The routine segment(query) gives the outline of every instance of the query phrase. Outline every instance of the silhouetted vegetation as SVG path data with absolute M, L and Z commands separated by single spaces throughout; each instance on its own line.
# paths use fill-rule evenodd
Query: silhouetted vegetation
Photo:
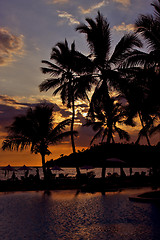
M 102 142 L 111 143 L 115 143 L 114 136 L 117 132 L 119 137 L 128 141 L 130 138 L 129 134 L 120 127 L 120 125 L 129 125 L 136 128 L 138 116 L 142 127 L 137 137 L 136 143 L 138 144 L 141 138 L 145 137 L 149 146 L 151 146 L 150 137 L 154 134 L 159 131 L 160 105 L 159 89 L 160 85 L 160 60 L 159 56 L 160 48 L 160 0 L 151 4 L 155 9 L 154 15 L 142 15 L 135 21 L 135 32 L 124 35 L 116 46 L 111 55 L 111 33 L 110 26 L 107 19 L 99 12 L 94 20 L 90 18 L 86 18 L 86 24 L 82 23 L 77 26 L 76 30 L 85 35 L 90 52 L 89 57 L 84 55 L 75 50 L 74 42 L 69 50 L 67 40 L 63 43 L 59 43 L 52 49 L 51 60 L 55 61 L 56 65 L 46 61 L 42 61 L 50 67 L 48 68 L 42 68 L 43 73 L 49 73 L 52 77 L 44 81 L 40 86 L 41 91 L 46 91 L 52 87 L 54 90 L 54 94 L 60 93 L 64 105 L 66 102 L 68 107 L 72 107 L 72 117 L 71 132 L 73 131 L 73 127 L 75 115 L 75 101 L 78 99 L 88 99 L 87 92 L 92 91 L 93 93 L 89 102 L 89 109 L 85 125 L 90 126 L 97 132 L 91 141 L 91 145 L 95 139 L 100 137 Z M 104 155 L 114 153 L 116 148 L 119 152 L 117 157 L 121 157 L 126 160 L 127 153 L 131 157 L 133 151 L 134 160 L 137 166 L 136 156 L 142 156 L 142 152 L 148 152 L 150 148 L 140 147 L 136 145 L 120 145 L 105 146 Z M 99 156 L 95 153 L 92 157 L 92 148 L 81 153 L 76 154 L 74 141 L 72 136 L 72 142 L 73 154 L 69 155 L 69 159 L 76 158 L 81 159 L 82 162 L 78 160 L 72 163 L 79 167 L 84 160 L 90 161 L 96 159 L 91 164 L 92 166 Z M 141 35 L 149 52 L 143 52 L 138 49 L 143 47 L 143 44 L 137 35 Z M 105 159 L 102 152 L 101 160 Z M 155 155 L 153 147 L 151 152 Z M 150 156 L 145 154 L 144 158 Z M 96 85 L 93 91 L 93 87 L 96 82 Z M 103 145 L 97 148 L 101 149 Z M 60 159 L 65 159 L 65 156 Z M 139 157 L 137 158 L 143 160 Z
M 142 15 L 135 21 L 135 32 L 123 35 L 111 54 L 111 30 L 107 19 L 98 11 L 95 20 L 91 18 L 86 18 L 86 24 L 82 23 L 76 27 L 76 31 L 84 34 L 86 38 L 90 53 L 87 57 L 75 49 L 75 43 L 74 41 L 69 49 L 67 39 L 63 42 L 59 42 L 53 47 L 50 58 L 53 62 L 45 60 L 41 61 L 47 66 L 41 68 L 42 72 L 50 76 L 39 85 L 40 91 L 47 91 L 52 88 L 54 96 L 59 94 L 63 104 L 72 109 L 72 119 L 64 121 L 53 127 L 53 108 L 46 105 L 40 105 L 33 109 L 28 110 L 27 114 L 16 118 L 13 123 L 8 129 L 9 133 L 6 139 L 3 143 L 3 149 L 16 150 L 30 147 L 32 153 L 41 153 L 43 170 L 45 175 L 45 155 L 51 154 L 47 146 L 57 143 L 64 137 L 70 135 L 73 152 L 69 157 L 63 156 L 56 162 L 63 166 L 76 166 L 78 176 L 80 173 L 79 166 L 88 164 L 98 167 L 104 166 L 104 160 L 108 157 L 116 157 L 125 160 L 128 166 L 151 166 L 157 163 L 150 160 L 159 155 L 159 144 L 155 147 L 151 147 L 150 137 L 160 130 L 160 96 L 159 92 L 160 86 L 160 0 L 151 3 L 155 11 L 153 15 Z M 91 142 L 100 137 L 101 141 L 101 145 L 93 147 L 85 151 L 77 153 L 74 138 L 74 126 L 76 115 L 76 100 L 84 100 L 88 102 L 89 110 L 86 119 L 86 125 L 91 126 L 96 133 Z M 138 117 L 141 124 L 141 128 L 137 137 L 136 144 L 115 144 L 115 134 L 118 134 L 119 138 L 129 141 L 130 137 L 128 132 L 122 128 L 126 125 L 136 127 Z M 138 146 L 142 137 L 146 138 L 149 147 L 143 146 Z M 144 44 L 148 48 L 147 52 L 140 51 Z M 64 133 L 64 127 L 70 125 L 70 131 Z M 87 97 L 90 91 L 92 94 L 91 98 Z M 139 35 L 143 38 L 143 42 L 139 39 Z
M 155 1 L 151 4 L 154 8 L 154 13 L 149 15 L 142 15 L 136 20 L 135 25 L 135 31 L 141 35 L 144 40 L 145 47 L 148 49 L 148 52 L 144 52 L 137 50 L 133 51 L 123 62 L 122 65 L 124 70 L 127 70 L 127 82 L 126 80 L 127 87 L 123 87 L 121 88 L 124 93 L 126 98 L 129 103 L 130 119 L 135 117 L 138 113 L 142 127 L 137 140 L 138 143 L 142 136 L 145 136 L 149 145 L 150 145 L 149 136 L 152 136 L 152 134 L 160 130 L 159 120 L 160 114 L 160 96 L 159 94 L 160 84 L 160 24 L 160 0 Z M 129 76 L 129 82 L 128 80 Z
M 45 75 L 46 73 L 50 74 L 51 78 L 46 80 L 40 84 L 40 91 L 47 91 L 50 89 L 54 89 L 53 96 L 59 93 L 62 100 L 62 103 L 67 105 L 67 107 L 72 109 L 71 133 L 71 141 L 72 145 L 73 153 L 76 152 L 74 140 L 74 134 L 73 134 L 75 114 L 75 101 L 79 99 L 86 99 L 87 97 L 86 92 L 91 90 L 91 84 L 96 81 L 92 77 L 90 73 L 91 69 L 93 68 L 90 59 L 85 56 L 79 52 L 75 48 L 75 43 L 73 42 L 70 50 L 66 39 L 65 42 L 61 42 L 57 43 L 55 47 L 52 50 L 51 56 L 51 60 L 55 61 L 56 65 L 50 62 L 46 61 L 41 61 L 49 66 L 46 68 L 42 68 L 42 71 Z M 77 174 L 79 174 L 79 169 L 77 165 Z
M 37 105 L 34 109 L 30 108 L 25 115 L 21 116 L 17 116 L 13 122 L 8 128 L 8 135 L 3 142 L 2 147 L 3 150 L 23 150 L 29 147 L 31 152 L 36 154 L 39 153 L 42 158 L 42 164 L 44 176 L 46 175 L 45 156 L 52 153 L 48 150 L 49 145 L 54 145 L 60 142 L 63 138 L 71 135 L 71 131 L 64 131 L 65 128 L 70 124 L 70 120 L 65 120 L 57 124 L 58 125 L 54 124 L 53 112 L 54 110 L 52 105 L 48 105 L 44 103 Z
M 85 24 L 81 24 L 77 26 L 76 30 L 86 35 L 87 42 L 89 46 L 93 64 L 94 66 L 93 76 L 96 76 L 98 80 L 98 83 L 92 96 L 88 116 L 92 123 L 95 119 L 96 116 L 99 122 L 100 119 L 103 125 L 104 121 L 106 126 L 102 132 L 102 128 L 100 128 L 96 135 L 97 136 L 103 132 L 107 137 L 107 143 L 113 141 L 113 129 L 119 133 L 119 136 L 123 137 L 128 138 L 128 134 L 119 128 L 115 126 L 115 119 L 118 123 L 120 117 L 122 120 L 122 114 L 124 118 L 124 111 L 122 110 L 118 117 L 114 111 L 118 105 L 118 103 L 114 103 L 112 96 L 114 92 L 119 89 L 119 84 L 122 79 L 123 75 L 121 71 L 118 71 L 118 67 L 121 63 L 128 56 L 134 51 L 134 47 L 141 47 L 142 43 L 135 34 L 126 34 L 119 42 L 116 46 L 112 54 L 111 53 L 111 33 L 110 26 L 107 19 L 99 12 L 94 20 L 90 18 L 86 18 L 87 25 Z M 94 125 L 94 129 L 96 129 L 95 124 Z M 117 91 L 117 97 L 119 94 Z M 113 120 L 113 114 L 115 115 Z M 99 105 L 99 110 L 97 109 Z M 105 120 L 103 119 L 105 115 Z M 104 112 L 105 114 L 101 113 Z
M 119 167 L 123 165 L 123 167 L 128 167 L 126 168 L 133 167 L 137 168 L 140 167 L 160 167 L 160 162 L 158 158 L 158 157 L 160 153 L 160 149 L 158 145 L 156 146 L 151 146 L 135 144 L 110 143 L 100 143 L 102 144 L 91 146 L 89 149 L 70 154 L 69 156 L 64 156 L 54 161 L 49 161 L 46 163 L 49 167 L 50 166 L 58 165 L 62 167 L 72 167 L 76 165 L 77 164 L 79 164 L 79 166 L 87 165 L 100 168 L 105 164 L 105 167 Z M 106 159 L 109 158 L 117 158 L 123 160 L 125 163 L 121 165 L 119 163 L 115 162 L 107 162 Z
M 115 99 L 110 97 L 108 99 L 108 95 L 106 95 L 106 101 L 99 102 L 99 100 L 95 99 L 94 104 L 94 111 L 89 112 L 87 118 L 87 122 L 84 126 L 92 126 L 93 130 L 97 132 L 91 141 L 91 145 L 96 138 L 101 138 L 101 142 L 104 142 L 107 137 L 107 143 L 110 143 L 112 139 L 113 144 L 115 142 L 114 138 L 114 134 L 117 133 L 120 139 L 124 139 L 128 141 L 129 141 L 130 137 L 128 133 L 124 130 L 119 127 L 118 124 L 121 124 L 125 122 L 126 116 L 126 112 L 125 107 L 121 104 L 115 101 Z

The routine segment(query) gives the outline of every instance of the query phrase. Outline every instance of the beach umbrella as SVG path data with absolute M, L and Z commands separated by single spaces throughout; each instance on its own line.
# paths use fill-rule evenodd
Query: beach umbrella
M 9 165 L 4 167 L 3 166 L 2 170 L 12 171 L 16 170 L 14 168 Z
M 120 166 L 123 166 L 121 165 L 125 163 L 126 162 L 118 158 L 107 158 L 105 161 L 108 163 L 112 164 L 117 167 Z M 113 171 L 114 173 L 114 169 L 113 167 Z M 122 168 L 121 171 L 122 173 Z M 117 166 L 117 165 L 118 165 L 119 166 Z
M 62 171 L 64 170 L 58 166 L 55 166 L 51 168 L 51 170 Z
M 106 162 L 115 163 L 124 163 L 126 162 L 118 158 L 108 158 L 107 157 Z
M 58 166 L 53 166 L 51 169 L 51 170 L 56 171 L 56 176 L 57 174 L 57 172 L 60 171 L 65 171 L 63 169 Z
M 7 170 L 9 174 L 9 171 L 15 171 L 15 169 L 9 165 L 4 167 L 1 169 L 5 171 L 5 177 L 7 174 Z
M 85 165 L 80 168 L 82 169 L 86 169 L 87 171 L 91 169 L 94 169 L 94 167 L 89 165 Z
M 31 168 L 24 165 L 24 166 L 21 167 L 17 170 L 22 170 L 27 171 L 31 170 Z

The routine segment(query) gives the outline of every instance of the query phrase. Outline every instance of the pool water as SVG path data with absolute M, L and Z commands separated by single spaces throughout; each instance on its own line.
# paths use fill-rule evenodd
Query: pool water
M 158 205 L 147 203 L 138 203 L 129 201 L 129 196 L 136 193 L 141 193 L 149 189 L 127 190 L 120 192 L 113 192 L 103 195 L 100 193 L 91 194 L 87 193 L 85 194 L 74 191 L 52 191 L 50 195 L 45 194 L 41 191 L 37 192 L 27 192 L 5 193 L 0 193 L 0 235 L 2 240 L 19 240 L 23 239 L 32 240 L 68 240 L 73 239 L 80 240 L 98 240 L 102 239 L 125 240 L 160 240 L 160 205 Z

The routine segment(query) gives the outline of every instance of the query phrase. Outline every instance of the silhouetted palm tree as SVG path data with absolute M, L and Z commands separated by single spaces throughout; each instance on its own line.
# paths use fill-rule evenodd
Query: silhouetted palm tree
M 44 103 L 37 105 L 34 109 L 30 108 L 25 115 L 17 116 L 13 122 L 8 128 L 8 135 L 3 142 L 2 147 L 3 150 L 23 150 L 29 147 L 32 153 L 36 153 L 34 154 L 40 153 L 42 160 L 42 165 L 43 169 L 44 177 L 46 176 L 45 157 L 51 153 L 48 149 L 49 145 L 53 145 L 59 143 L 63 138 L 71 135 L 71 131 L 64 131 L 66 126 L 70 125 L 70 120 L 66 120 L 59 123 L 57 125 L 53 123 L 54 118 L 53 117 L 53 106 Z
M 104 94 L 110 93 L 109 92 L 109 87 L 112 86 L 116 87 L 121 78 L 121 74 L 117 70 L 117 66 L 132 52 L 134 47 L 142 47 L 142 43 L 135 34 L 126 34 L 119 42 L 116 46 L 112 54 L 111 53 L 111 32 L 108 20 L 104 18 L 102 14 L 99 11 L 97 15 L 94 22 L 94 20 L 90 18 L 86 18 L 87 25 L 85 24 L 81 24 L 75 29 L 78 31 L 85 34 L 89 46 L 95 69 L 100 79 L 95 91 L 93 98 L 97 98 L 99 90 L 102 94 L 101 88 L 104 89 Z M 107 89 L 107 93 L 106 92 Z
M 101 142 L 105 142 L 105 138 L 107 143 L 111 143 L 111 140 L 114 144 L 114 134 L 117 133 L 120 139 L 124 139 L 128 141 L 129 141 L 130 137 L 128 133 L 125 130 L 121 129 L 119 125 L 123 124 L 125 122 L 126 116 L 126 111 L 124 106 L 118 102 L 116 98 L 111 98 L 106 95 L 105 100 L 103 94 L 100 103 L 99 100 L 95 101 L 94 108 L 92 108 L 92 111 L 89 111 L 86 126 L 92 126 L 93 130 L 97 132 L 93 138 L 91 142 L 91 145 L 96 138 L 101 138 Z M 102 178 L 105 179 L 106 166 L 104 165 L 102 168 Z
M 158 1 L 153 1 L 153 3 L 151 4 L 154 8 L 154 14 L 140 15 L 140 17 L 136 20 L 135 25 L 135 31 L 140 34 L 143 38 L 145 42 L 145 46 L 147 47 L 148 51 L 149 52 L 144 52 L 136 50 L 135 52 L 134 50 L 128 59 L 127 57 L 123 64 L 127 66 L 142 66 L 147 69 L 149 68 L 153 68 L 156 70 L 160 65 L 160 0 L 156 0 Z
M 131 53 L 125 60 L 122 64 L 123 68 L 128 68 L 129 71 L 133 73 L 132 78 L 136 80 L 129 85 L 128 90 L 130 89 L 129 94 L 127 94 L 129 98 L 130 106 L 133 109 L 130 112 L 138 113 L 141 122 L 142 128 L 139 133 L 138 142 L 141 136 L 145 136 L 149 145 L 150 145 L 149 137 L 147 133 L 153 128 L 153 123 L 159 115 L 160 109 L 160 100 L 159 93 L 160 83 L 159 79 L 160 75 L 160 0 L 155 1 L 151 4 L 155 10 L 154 14 L 142 15 L 138 18 L 135 24 L 135 28 L 137 32 L 141 34 L 149 51 L 147 52 L 143 52 L 136 50 Z M 131 95 L 136 91 L 136 95 L 131 100 Z
M 104 98 L 100 104 L 98 100 L 96 105 L 95 103 L 94 106 L 94 111 L 90 112 L 88 114 L 86 126 L 92 126 L 93 130 L 97 132 L 93 138 L 91 142 L 91 145 L 96 138 L 101 138 L 101 142 L 103 142 L 106 138 L 106 142 L 109 143 L 112 141 L 114 144 L 114 134 L 117 133 L 120 139 L 124 139 L 128 141 L 129 141 L 129 134 L 124 130 L 120 128 L 117 124 L 121 124 L 125 122 L 126 116 L 126 112 L 124 107 L 118 101 L 113 98 L 106 98 L 104 102 Z
M 51 78 L 44 81 L 40 84 L 40 91 L 47 91 L 50 89 L 54 89 L 53 95 L 60 94 L 61 99 L 63 104 L 66 104 L 68 108 L 72 108 L 71 133 L 73 133 L 75 113 L 75 101 L 78 99 L 87 99 L 87 91 L 90 91 L 94 80 L 90 72 L 93 68 L 90 60 L 82 54 L 75 50 L 75 45 L 74 41 L 71 45 L 71 49 L 69 49 L 67 41 L 61 42 L 57 43 L 55 47 L 52 50 L 51 56 L 51 60 L 55 60 L 55 64 L 48 61 L 41 61 L 49 66 L 41 69 L 44 74 L 50 74 Z M 76 152 L 73 134 L 71 134 L 71 139 L 72 147 L 74 154 Z M 79 168 L 77 166 L 77 174 L 80 174 Z
M 94 105 L 98 103 L 95 102 L 99 101 L 99 104 L 104 98 L 110 99 L 110 90 L 114 88 L 115 89 L 120 89 L 119 85 L 122 79 L 123 73 L 118 71 L 118 67 L 130 53 L 134 51 L 134 47 L 142 47 L 142 43 L 135 34 L 127 34 L 124 36 L 122 38 L 116 46 L 112 54 L 111 53 L 111 32 L 108 20 L 104 18 L 102 14 L 99 11 L 95 21 L 90 18 L 86 18 L 87 25 L 85 24 L 81 24 L 75 29 L 78 31 L 85 34 L 90 50 L 92 58 L 95 69 L 95 73 L 99 76 L 99 81 L 96 87 L 90 103 L 90 113 L 94 109 Z M 111 128 L 108 132 L 112 132 Z M 112 126 L 107 126 L 110 127 Z
M 153 122 L 152 118 L 151 109 L 151 104 L 152 104 L 149 100 L 149 94 L 150 90 L 146 81 L 147 75 L 148 74 L 141 69 L 130 69 L 131 74 L 126 74 L 126 79 L 124 79 L 122 84 L 121 87 L 121 92 L 124 93 L 124 97 L 127 101 L 126 111 L 127 115 L 127 119 L 125 123 L 135 127 L 136 123 L 134 120 L 135 120 L 138 116 L 140 121 L 142 128 L 139 132 L 138 137 L 136 143 L 139 143 L 139 140 L 145 135 L 148 145 L 150 145 L 150 142 L 148 134 L 149 130 L 151 127 Z

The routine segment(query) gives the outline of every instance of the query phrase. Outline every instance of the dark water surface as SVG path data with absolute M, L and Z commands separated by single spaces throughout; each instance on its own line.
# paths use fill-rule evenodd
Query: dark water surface
M 106 193 L 105 197 L 101 193 L 91 194 L 86 194 L 78 193 L 75 191 L 54 191 L 49 195 L 47 195 L 42 192 L 25 192 L 0 194 L 0 239 L 5 240 L 19 240 L 23 239 L 32 240 L 59 240 L 82 239 L 87 240 L 91 239 L 96 240 L 102 239 L 125 240 L 160 240 L 160 205 L 145 203 L 138 203 L 129 201 L 128 196 L 139 191 L 139 193 L 144 192 L 144 188 L 143 190 L 126 190 L 121 192 L 111 193 Z

